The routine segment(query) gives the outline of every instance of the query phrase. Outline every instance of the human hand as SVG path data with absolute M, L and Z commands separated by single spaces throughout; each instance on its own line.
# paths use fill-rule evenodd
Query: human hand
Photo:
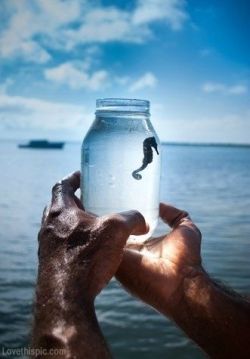
M 160 206 L 160 217 L 173 229 L 170 233 L 159 238 L 152 239 L 142 244 L 133 244 L 126 247 L 122 262 L 116 275 L 117 279 L 134 295 L 164 314 L 169 316 L 173 316 L 173 312 L 176 308 L 181 300 L 188 281 L 193 277 L 202 272 L 200 250 L 201 238 L 201 234 L 186 212 L 162 203 Z
M 52 190 L 52 201 L 50 206 L 44 212 L 41 229 L 39 233 L 39 264 L 40 282 L 49 288 L 43 290 L 47 292 L 47 297 L 54 292 L 53 286 L 57 287 L 57 293 L 66 289 L 73 297 L 84 298 L 84 300 L 92 302 L 96 296 L 110 280 L 115 273 L 122 259 L 123 251 L 126 241 L 130 234 L 143 234 L 147 232 L 147 227 L 143 217 L 138 211 L 131 211 L 100 217 L 85 212 L 82 204 L 75 194 L 80 184 L 80 172 L 75 172 L 56 184 Z M 55 278 L 48 284 L 48 278 Z

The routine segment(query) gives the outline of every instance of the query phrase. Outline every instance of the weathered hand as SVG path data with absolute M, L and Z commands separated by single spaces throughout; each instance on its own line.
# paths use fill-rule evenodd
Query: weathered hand
M 173 228 L 171 233 L 160 238 L 150 240 L 146 244 L 123 250 L 129 234 L 144 234 L 147 229 L 143 217 L 137 212 L 132 211 L 99 218 L 84 211 L 81 203 L 74 193 L 79 186 L 80 178 L 79 173 L 75 173 L 54 186 L 51 206 L 45 212 L 39 238 L 39 265 L 34 312 L 33 339 L 32 343 L 33 347 L 47 350 L 43 357 L 51 359 L 50 350 L 63 349 L 60 358 L 69 358 L 110 359 L 111 355 L 103 337 L 95 314 L 94 299 L 114 274 L 121 263 L 117 273 L 118 279 L 133 293 L 162 313 L 171 317 L 181 329 L 213 358 L 249 358 L 250 306 L 248 301 L 230 290 L 226 290 L 211 279 L 201 266 L 200 247 L 201 236 L 200 232 L 185 212 L 164 204 L 160 205 L 160 217 Z
M 172 315 L 172 311 L 175 309 L 182 297 L 185 284 L 185 280 L 197 275 L 202 270 L 200 252 L 201 233 L 191 220 L 187 212 L 175 208 L 165 204 L 160 204 L 160 216 L 169 226 L 173 228 L 170 233 L 159 238 L 152 239 L 141 245 L 129 245 L 124 251 L 123 259 L 116 275 L 119 281 L 133 294 L 152 306 L 159 311 L 166 315 Z
M 174 229 L 167 235 L 157 239 L 153 239 L 143 245 L 130 249 L 125 250 L 123 260 L 118 270 L 117 277 L 128 290 L 159 311 L 170 318 L 194 341 L 212 358 L 250 358 L 249 338 L 250 328 L 250 302 L 232 290 L 213 281 L 202 267 L 200 252 L 201 233 L 191 220 L 187 213 L 162 203 L 160 209 L 160 217 Z
M 69 296 L 79 290 L 79 296 L 84 296 L 84 300 L 93 301 L 96 296 L 109 281 L 115 273 L 121 261 L 124 247 L 127 239 L 130 234 L 143 234 L 147 232 L 147 228 L 143 216 L 138 212 L 132 211 L 101 217 L 97 217 L 84 211 L 82 204 L 75 194 L 80 184 L 80 172 L 75 172 L 58 183 L 53 187 L 52 194 L 52 201 L 50 207 L 45 210 L 39 235 L 39 263 L 41 270 L 39 275 L 46 279 L 46 276 L 54 276 L 54 281 L 49 286 L 57 286 L 59 294 L 61 287 L 68 291 Z M 41 279 L 41 283 L 45 282 Z

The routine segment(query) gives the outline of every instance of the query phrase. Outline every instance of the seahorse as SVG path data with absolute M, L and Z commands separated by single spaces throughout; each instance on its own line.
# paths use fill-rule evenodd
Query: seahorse
M 158 155 L 159 155 L 159 153 L 157 147 L 157 143 L 155 137 L 148 137 L 150 138 L 146 138 L 143 142 L 143 151 L 144 157 L 142 162 L 142 166 L 136 170 L 132 172 L 132 176 L 137 180 L 143 179 L 142 178 L 141 174 L 137 173 L 145 169 L 148 165 L 150 163 L 153 161 L 153 154 L 152 147 L 153 147 Z

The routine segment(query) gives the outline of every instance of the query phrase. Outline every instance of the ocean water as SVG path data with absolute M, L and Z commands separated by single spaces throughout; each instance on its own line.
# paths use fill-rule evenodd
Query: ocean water
M 203 233 L 202 252 L 204 265 L 210 274 L 241 293 L 250 293 L 250 222 L 249 218 L 250 198 L 250 148 L 230 147 L 164 146 L 161 185 L 161 200 L 169 202 L 188 211 Z M 0 191 L 0 348 L 20 348 L 28 344 L 31 325 L 32 309 L 37 266 L 37 235 L 43 208 L 50 199 L 51 186 L 66 174 L 80 168 L 80 144 L 67 144 L 63 151 L 22 150 L 17 148 L 17 144 L 13 142 L 0 142 L 0 164 L 1 168 Z M 104 332 L 115 358 L 123 359 L 146 358 L 184 358 L 197 359 L 206 357 L 173 323 L 125 292 L 116 281 L 112 280 L 96 301 L 98 317 Z M 164 224 L 159 223 L 158 232 L 168 231 Z

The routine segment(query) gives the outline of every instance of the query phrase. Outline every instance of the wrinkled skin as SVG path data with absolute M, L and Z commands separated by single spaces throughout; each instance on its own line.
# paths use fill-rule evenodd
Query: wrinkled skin
M 182 292 L 184 279 L 195 276 L 202 271 L 201 264 L 200 248 L 201 242 L 201 234 L 199 230 L 192 221 L 187 212 L 178 209 L 162 203 L 160 205 L 160 216 L 164 222 L 172 228 L 171 232 L 161 237 L 152 239 L 142 244 L 130 244 L 124 252 L 123 260 L 116 275 L 119 281 L 132 293 L 161 312 L 166 315 L 171 315 L 172 306 L 178 306 L 178 302 L 182 297 Z
M 71 280 L 75 281 L 85 292 L 88 299 L 93 300 L 96 296 L 109 281 L 117 269 L 121 261 L 123 252 L 123 248 L 130 234 L 143 234 L 147 232 L 147 227 L 144 219 L 140 213 L 136 211 L 130 211 L 119 214 L 114 214 L 103 217 L 98 217 L 92 214 L 85 212 L 83 206 L 74 193 L 79 188 L 80 182 L 80 173 L 77 172 L 55 185 L 52 191 L 52 202 L 50 207 L 45 209 L 41 229 L 39 235 L 39 258 L 42 263 L 52 261 L 54 266 L 58 265 L 61 267 L 63 262 L 67 264 L 67 269 L 71 274 Z
M 200 254 L 201 234 L 186 212 L 164 204 L 160 205 L 160 217 L 173 229 L 170 233 L 156 239 L 152 239 L 143 244 L 135 244 L 125 247 L 129 234 L 145 234 L 148 229 L 143 217 L 137 211 L 132 211 L 101 217 L 85 212 L 81 203 L 75 195 L 80 183 L 80 173 L 76 172 L 55 185 L 53 189 L 51 205 L 45 210 L 39 235 L 39 263 L 32 344 L 34 348 L 59 348 L 64 350 L 63 354 L 55 356 L 58 359 L 74 358 L 103 359 L 110 359 L 111 355 L 101 332 L 95 313 L 94 302 L 95 298 L 115 274 L 125 288 L 160 312 L 174 320 L 176 324 L 212 358 L 250 358 L 250 304 L 248 300 L 212 280 L 202 267 Z M 50 358 L 54 356 L 42 354 L 41 358 Z
M 136 211 L 130 211 L 102 217 L 98 217 L 85 211 L 80 201 L 75 194 L 80 185 L 80 173 L 76 172 L 59 182 L 53 187 L 51 205 L 45 209 L 39 234 L 39 265 L 34 318 L 33 339 L 32 344 L 34 348 L 57 348 L 64 349 L 65 353 L 62 358 L 80 357 L 93 358 L 110 358 L 110 354 L 102 335 L 95 314 L 94 302 L 95 298 L 115 274 L 122 259 L 123 249 L 130 234 L 146 234 L 148 228 L 142 215 Z
M 116 276 L 127 290 L 155 309 L 172 319 L 180 328 L 212 358 L 220 358 L 225 359 L 232 358 L 250 358 L 250 347 L 249 343 L 250 333 L 250 302 L 239 294 L 211 279 L 202 266 L 200 250 L 201 244 L 201 233 L 192 221 L 187 212 L 178 209 L 165 204 L 160 204 L 160 216 L 173 230 L 169 233 L 159 238 L 150 240 L 142 245 L 130 245 L 124 251 L 123 259 Z

